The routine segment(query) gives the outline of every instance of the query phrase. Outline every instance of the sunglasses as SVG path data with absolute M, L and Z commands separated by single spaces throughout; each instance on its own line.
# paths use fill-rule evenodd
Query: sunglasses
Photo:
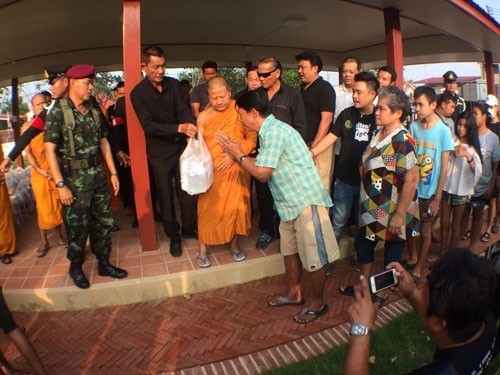
M 278 68 L 275 68 L 275 69 L 269 72 L 261 73 L 257 72 L 258 77 L 268 78 L 271 74 L 275 72 Z

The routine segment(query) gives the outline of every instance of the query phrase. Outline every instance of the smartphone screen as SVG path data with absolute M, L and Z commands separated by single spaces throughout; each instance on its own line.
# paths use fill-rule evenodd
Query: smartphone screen
M 376 293 L 383 290 L 393 286 L 397 284 L 397 278 L 395 273 L 395 269 L 390 269 L 392 270 L 385 271 L 381 273 L 374 275 L 370 277 L 370 287 L 372 293 Z

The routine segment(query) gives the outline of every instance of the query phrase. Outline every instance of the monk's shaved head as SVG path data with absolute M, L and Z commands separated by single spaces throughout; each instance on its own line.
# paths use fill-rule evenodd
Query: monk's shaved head
M 46 98 L 44 94 L 40 93 L 36 93 L 32 98 L 31 102 L 33 106 L 37 104 L 38 102 L 43 101 L 44 103 L 46 102 Z
M 222 77 L 213 77 L 215 78 L 211 78 L 208 82 L 208 90 L 215 90 L 219 89 L 224 88 L 230 91 L 231 90 L 229 85 L 226 80 Z

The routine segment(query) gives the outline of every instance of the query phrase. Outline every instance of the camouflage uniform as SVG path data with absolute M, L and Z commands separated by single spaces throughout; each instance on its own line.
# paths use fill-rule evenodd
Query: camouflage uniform
M 66 128 L 61 104 L 57 102 L 47 115 L 46 122 L 44 141 L 56 144 L 59 163 L 64 181 L 76 199 L 72 205 L 63 205 L 63 217 L 68 238 L 67 258 L 73 262 L 83 262 L 84 252 L 88 236 L 90 235 L 90 244 L 92 252 L 97 255 L 109 255 L 111 249 L 113 220 L 111 210 L 111 199 L 107 183 L 107 175 L 100 161 L 101 149 L 100 140 L 106 137 L 106 130 L 102 124 L 96 122 L 91 110 L 87 108 L 84 114 L 80 113 L 68 97 L 68 104 L 72 110 L 75 122 L 73 134 L 75 154 L 76 158 L 72 158 L 71 154 L 69 136 Z M 95 166 L 79 169 L 73 169 L 68 166 L 71 159 L 87 159 L 95 162 Z

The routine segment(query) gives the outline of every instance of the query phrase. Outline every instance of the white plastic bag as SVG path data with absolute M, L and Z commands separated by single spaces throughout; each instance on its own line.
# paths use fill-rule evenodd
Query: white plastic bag
M 213 161 L 210 153 L 205 143 L 201 134 L 197 133 L 195 137 L 189 139 L 187 146 L 180 158 L 181 188 L 189 194 L 192 195 L 196 195 L 207 191 L 213 183 L 214 171 Z

